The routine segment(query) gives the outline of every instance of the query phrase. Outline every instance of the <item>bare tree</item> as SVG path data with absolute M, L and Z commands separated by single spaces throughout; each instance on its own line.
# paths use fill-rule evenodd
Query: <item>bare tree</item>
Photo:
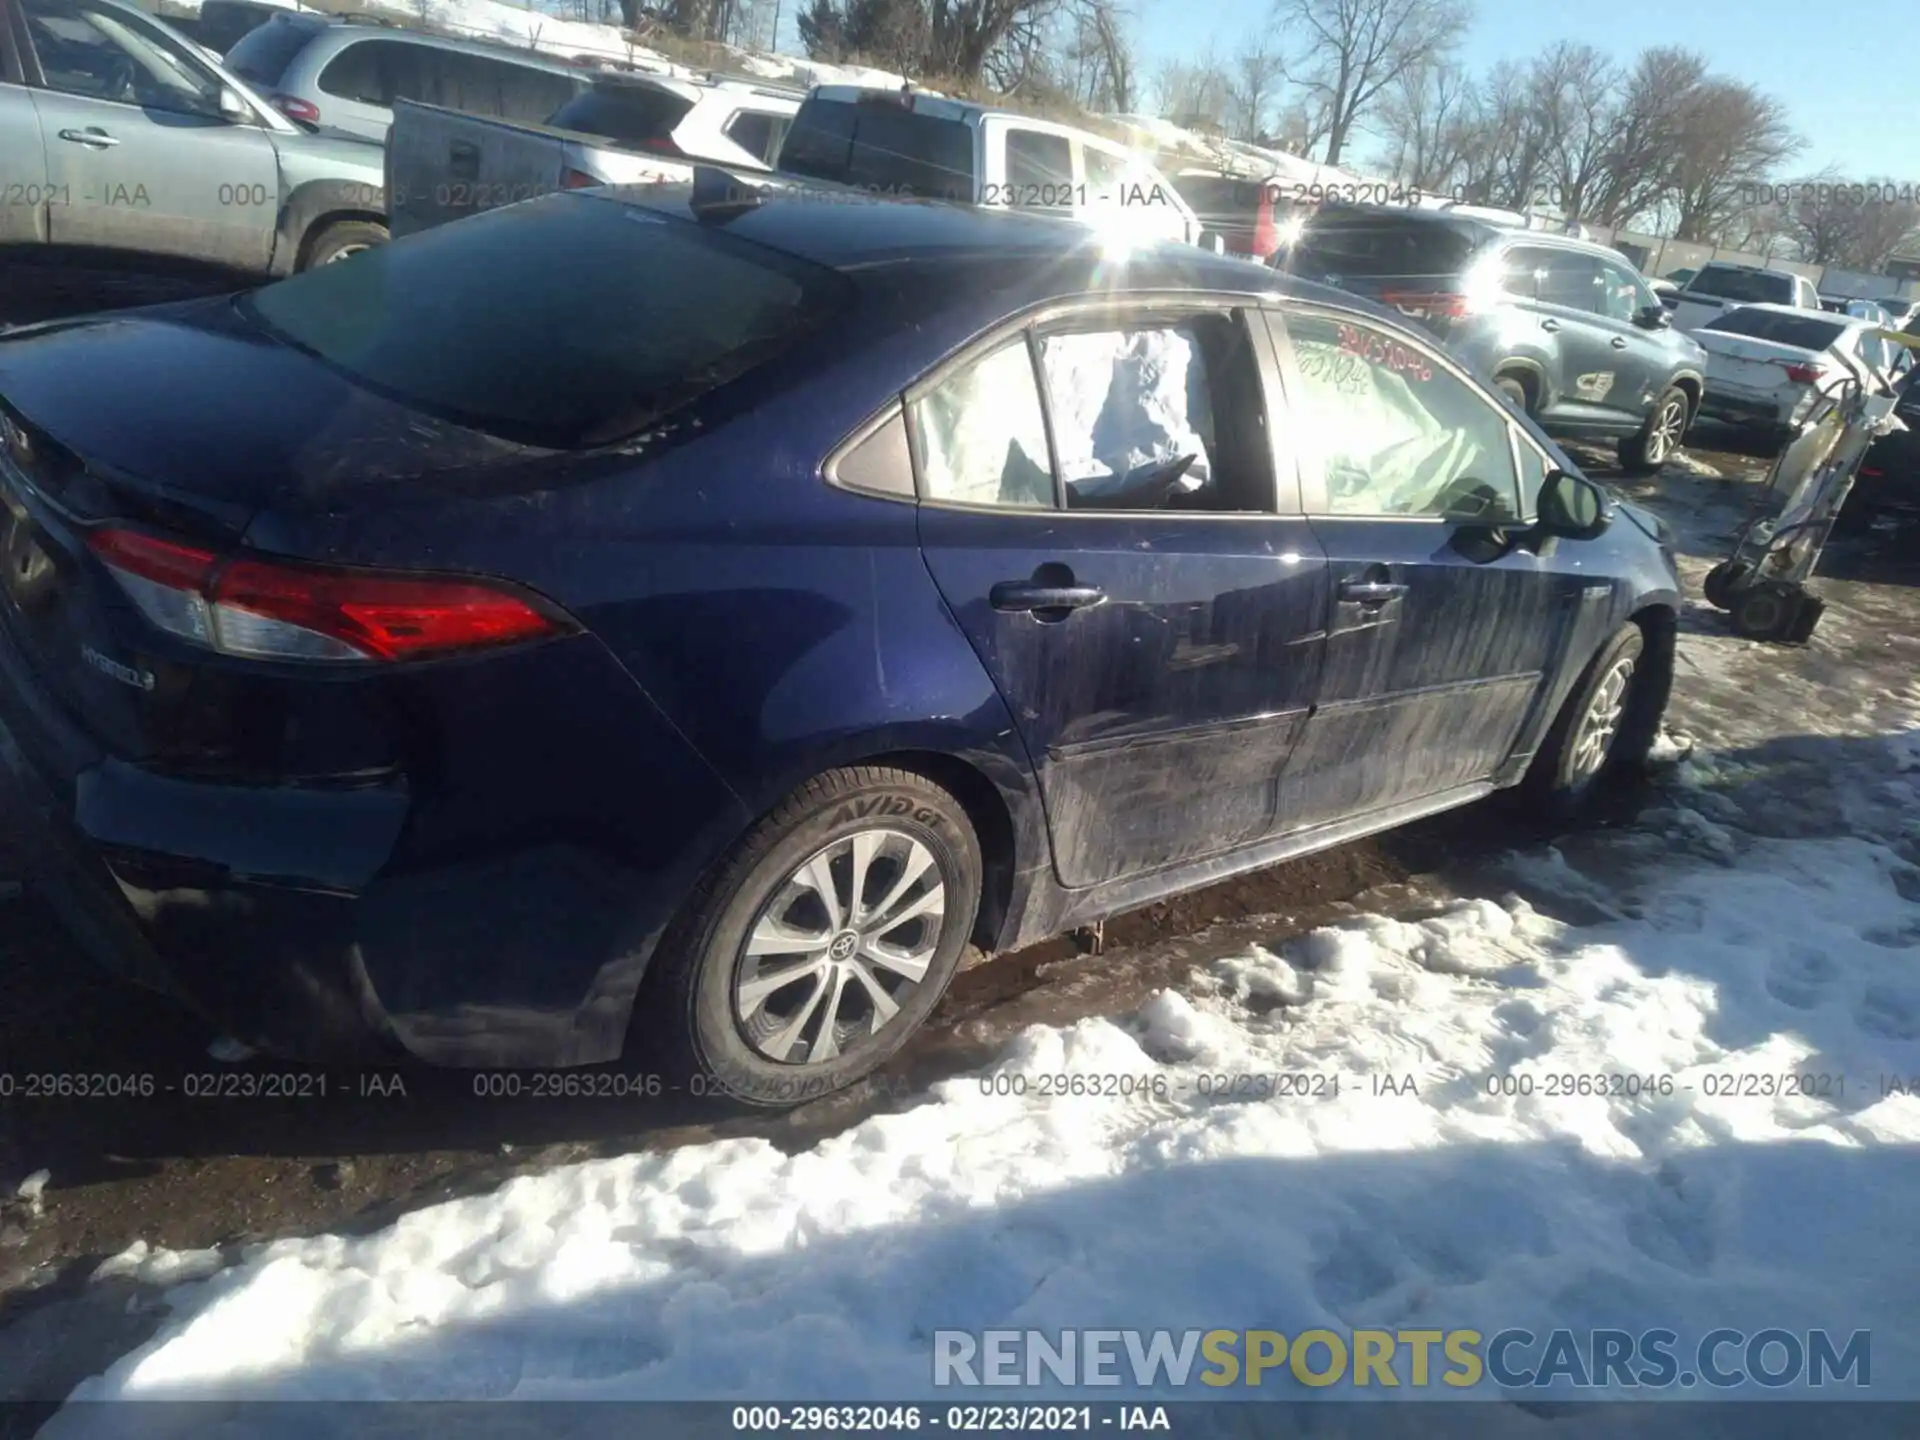
M 1585 213 L 1602 225 L 1623 226 L 1656 208 L 1676 190 L 1687 146 L 1688 97 L 1706 81 L 1705 61 L 1699 55 L 1675 48 L 1654 48 L 1643 53 L 1625 77 L 1607 126 L 1603 154 L 1586 197 Z
M 1163 66 L 1156 77 L 1155 88 L 1159 113 L 1191 128 L 1224 131 L 1231 108 L 1232 76 L 1210 49 L 1195 60 L 1174 62 Z
M 1070 12 L 1070 29 L 1066 48 L 1068 88 L 1075 103 L 1088 110 L 1129 112 L 1135 107 L 1136 78 L 1132 47 L 1126 31 L 1127 13 L 1112 0 L 1078 0 Z
M 1267 117 L 1277 101 L 1286 81 L 1285 57 L 1262 37 L 1255 37 L 1234 57 L 1227 89 L 1227 126 L 1236 138 L 1255 143 L 1267 133 Z
M 1326 163 L 1337 166 L 1358 125 L 1408 70 L 1448 54 L 1459 42 L 1470 16 L 1467 0 L 1276 0 L 1275 21 L 1287 33 L 1305 36 L 1302 56 L 1290 73 L 1325 110 Z
M 1582 219 L 1603 172 L 1621 84 L 1619 69 L 1606 55 L 1590 45 L 1561 42 L 1535 60 L 1531 82 L 1533 102 L 1544 148 L 1550 193 L 1546 200 L 1570 219 Z
M 1726 227 L 1751 202 L 1745 198 L 1806 144 L 1790 127 L 1783 103 L 1742 82 L 1708 79 L 1683 97 L 1679 116 L 1685 139 L 1675 170 L 1676 237 L 1682 240 L 1719 241 Z
M 1387 165 L 1394 177 L 1415 190 L 1433 194 L 1449 194 L 1462 168 L 1466 120 L 1475 100 L 1465 70 L 1444 61 L 1419 65 L 1404 72 L 1382 99 L 1376 122 L 1387 141 Z
M 1910 186 L 1904 187 L 1889 179 L 1851 181 L 1832 170 L 1792 181 L 1783 186 L 1789 203 L 1776 207 L 1782 226 L 1796 244 L 1800 258 L 1811 263 L 1868 271 L 1880 271 L 1901 245 L 1920 231 L 1920 205 L 1915 204 Z

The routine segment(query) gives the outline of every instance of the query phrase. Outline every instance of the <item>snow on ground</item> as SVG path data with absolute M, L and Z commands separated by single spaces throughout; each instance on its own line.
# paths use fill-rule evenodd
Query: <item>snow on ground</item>
M 1579 871 L 1558 848 L 1511 860 L 1508 878 L 1531 896 L 1470 899 L 1426 920 L 1369 916 L 1217 962 L 1184 992 L 1163 991 L 1136 1014 L 1024 1032 L 991 1071 L 942 1083 L 926 1102 L 789 1155 L 756 1138 L 575 1165 L 413 1213 L 376 1235 L 282 1240 L 169 1295 L 172 1312 L 153 1340 L 80 1388 L 75 1398 L 561 1397 L 928 1398 L 935 1329 L 1434 1327 L 1673 1329 L 1690 1345 L 1714 1327 L 1871 1330 L 1873 1398 L 1920 1398 L 1920 1339 L 1909 1322 L 1920 1283 L 1911 1219 L 1920 1209 L 1920 1093 L 1920 1053 L 1920 882 L 1911 833 L 1783 840 L 1734 826 L 1728 806 L 1752 763 L 1697 752 L 1680 759 L 1668 802 L 1608 844 L 1632 862 L 1606 881 Z M 1920 813 L 1915 735 L 1833 741 L 1905 814 Z M 84 1434 L 111 1407 L 67 1408 L 44 1435 Z M 1286 1076 L 1323 1094 L 1274 1098 L 1235 1076 Z M 1579 928 L 1548 917 L 1553 895 L 1594 902 Z M 1045 1076 L 1108 1093 L 1040 1096 Z M 165 1257 L 143 1251 L 120 1268 L 164 1274 Z

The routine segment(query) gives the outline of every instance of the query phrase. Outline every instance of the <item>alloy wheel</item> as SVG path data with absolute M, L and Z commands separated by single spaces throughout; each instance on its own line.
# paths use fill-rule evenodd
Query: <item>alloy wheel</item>
M 737 959 L 733 989 L 734 1022 L 748 1043 L 762 1058 L 781 1064 L 805 1066 L 829 1061 L 895 1022 L 909 993 L 924 981 L 940 944 L 944 924 L 945 886 L 935 856 L 922 841 L 897 829 L 871 828 L 837 840 L 812 855 L 788 875 L 756 917 Z
M 1623 718 L 1635 670 L 1633 657 L 1622 657 L 1609 669 L 1596 688 L 1573 741 L 1571 767 L 1576 778 L 1585 779 L 1599 773 L 1609 757 Z
M 1649 462 L 1656 465 L 1662 464 L 1678 446 L 1685 423 L 1686 403 L 1681 397 L 1668 398 L 1657 414 L 1650 429 L 1646 450 Z

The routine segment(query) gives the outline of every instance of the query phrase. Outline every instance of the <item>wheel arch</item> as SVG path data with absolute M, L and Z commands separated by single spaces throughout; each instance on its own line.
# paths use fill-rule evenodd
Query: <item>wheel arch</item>
M 282 210 L 270 273 L 280 277 L 296 272 L 317 237 L 327 226 L 353 220 L 385 226 L 389 223 L 387 213 L 368 202 L 378 194 L 379 186 L 359 181 L 327 179 L 310 181 L 295 187 Z

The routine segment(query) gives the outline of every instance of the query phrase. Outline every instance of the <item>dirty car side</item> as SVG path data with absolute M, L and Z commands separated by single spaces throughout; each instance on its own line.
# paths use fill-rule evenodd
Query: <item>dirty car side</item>
M 984 885 L 973 942 L 991 951 L 1481 796 L 1519 780 L 1602 642 L 1637 618 L 1663 705 L 1679 585 L 1656 525 L 1627 508 L 1595 539 L 1519 545 L 1527 515 L 1494 529 L 1439 514 L 1368 514 L 1343 498 L 1339 434 L 1309 423 L 1321 340 L 1403 394 L 1406 373 L 1443 377 L 1522 472 L 1573 463 L 1410 330 L 1363 301 L 1184 247 L 1148 248 L 1118 264 L 1081 230 L 1040 219 L 935 206 L 777 203 L 696 227 L 684 192 L 563 194 L 438 229 L 259 293 L 320 284 L 377 297 L 399 327 L 428 305 L 446 327 L 404 340 L 461 356 L 560 305 L 582 206 L 644 211 L 607 243 L 643 245 L 668 232 L 783 257 L 833 280 L 833 313 L 760 363 L 625 438 L 582 445 L 498 433 L 373 391 L 250 323 L 226 298 L 25 329 L 0 341 L 0 391 L 14 444 L 1 484 L 0 767 L 64 858 L 45 878 L 121 967 L 183 994 L 236 1036 L 308 1059 L 411 1057 L 462 1065 L 588 1064 L 618 1056 L 660 936 L 758 818 L 834 766 L 883 764 L 925 775 L 960 801 L 980 844 Z M 76 536 L 109 520 L 295 562 L 500 578 L 569 617 L 564 635 L 475 657 L 333 674 L 198 652 L 154 630 L 106 587 L 62 591 L 93 562 Z M 1178 466 L 1204 475 L 1153 509 L 1124 509 L 1102 485 L 1165 454 L 1102 439 L 1110 411 L 1050 388 L 1032 497 L 937 492 L 935 412 L 957 393 L 963 434 L 1007 433 L 1008 398 L 947 381 L 997 353 L 1045 387 L 1048 355 L 1144 354 L 1133 337 L 1166 333 L 1210 388 Z M 464 257 L 500 232 L 523 283 L 472 304 L 457 288 L 498 280 Z M 1069 410 L 1118 463 L 1072 461 Z

